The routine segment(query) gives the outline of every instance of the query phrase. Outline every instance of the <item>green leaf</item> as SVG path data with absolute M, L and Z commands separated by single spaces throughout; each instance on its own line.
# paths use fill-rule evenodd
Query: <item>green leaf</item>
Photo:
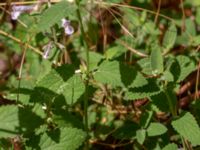
M 25 133 L 31 132 L 36 128 L 42 123 L 42 119 L 38 116 L 33 113 L 30 109 L 20 108 L 18 106 L 10 105 L 8 106 L 1 106 L 0 109 L 0 131 L 0 138 L 14 137 L 17 135 Z
M 142 27 L 145 32 L 145 33 L 153 35 L 158 35 L 159 34 L 159 30 L 157 29 L 155 25 L 152 21 L 149 21 L 145 23 Z
M 90 71 L 91 71 L 97 68 L 98 66 L 98 64 L 101 60 L 102 58 L 103 60 L 103 56 L 101 54 L 94 52 L 89 52 L 89 63 Z M 81 58 L 83 58 L 86 62 L 86 53 L 84 52 L 81 53 Z
M 1 113 L 0 118 L 1 119 L 0 126 L 0 135 L 1 139 L 2 137 L 6 138 L 9 137 L 13 137 L 17 135 L 18 134 L 20 133 L 16 130 L 16 127 L 19 127 L 18 109 L 18 107 L 14 106 L 1 106 L 0 109 L 0 115 Z
M 142 73 L 149 75 L 152 75 L 151 61 L 151 59 L 147 57 L 147 58 L 140 59 L 137 63 L 141 68 L 142 69 Z
M 74 104 L 81 96 L 84 93 L 85 89 L 84 83 L 82 81 L 79 74 L 74 74 L 75 72 L 75 70 L 73 66 L 69 65 L 64 65 L 60 67 L 59 67 L 56 69 L 54 69 L 47 74 L 47 75 L 40 79 L 41 80 L 37 82 L 37 86 L 35 89 L 35 95 L 31 96 L 34 98 L 34 96 L 37 96 L 38 97 L 38 101 L 41 100 L 41 101 L 50 100 L 60 95 L 63 95 L 65 98 L 66 103 L 70 105 L 70 104 Z
M 160 123 L 151 123 L 148 128 L 147 131 L 148 136 L 156 136 L 161 135 L 167 132 L 167 128 L 163 125 Z
M 138 142 L 142 145 L 144 143 L 146 136 L 146 130 L 142 129 L 138 130 L 136 132 L 136 138 Z
M 148 84 L 145 85 L 141 87 L 131 88 L 125 93 L 125 99 L 129 100 L 133 100 L 147 98 L 151 96 L 155 95 L 161 92 L 161 91 L 160 87 L 156 84 L 154 80 L 148 80 Z
M 140 121 L 140 126 L 144 128 L 147 128 L 151 120 L 153 115 L 153 111 L 147 111 L 143 113 L 142 113 Z
M 85 132 L 81 130 L 76 128 L 66 127 L 67 128 L 62 128 L 57 130 L 48 132 L 43 134 L 41 137 L 39 144 L 40 149 L 43 150 L 75 150 L 79 148 L 83 143 L 86 137 L 86 136 Z
M 163 68 L 163 59 L 161 51 L 159 47 L 155 46 L 156 47 L 152 50 L 150 58 L 151 60 L 151 66 L 153 73 L 154 74 L 158 74 L 162 73 L 164 69 Z
M 114 59 L 120 56 L 124 53 L 126 52 L 126 48 L 120 45 L 112 47 L 107 50 L 106 49 L 105 55 L 106 59 Z
M 178 148 L 178 146 L 176 144 L 172 143 L 173 144 L 169 144 L 165 146 L 162 150 L 177 150 Z
M 134 11 L 134 10 L 121 7 L 120 8 L 120 9 L 123 13 L 123 15 L 124 13 L 123 18 L 127 23 L 126 25 L 128 26 L 130 30 L 135 29 L 133 28 L 137 27 L 141 25 L 140 18 L 140 17 L 137 13 L 137 11 Z
M 51 6 L 51 7 L 44 11 L 45 12 L 41 15 L 40 22 L 38 24 L 38 30 L 40 31 L 44 31 L 48 29 L 52 26 L 57 23 L 61 24 L 61 19 L 66 17 L 69 16 L 71 15 L 69 14 L 74 14 L 76 9 L 75 5 L 72 4 L 67 2 L 68 1 L 62 1 L 56 4 Z
M 94 75 L 94 79 L 98 81 L 99 82 L 106 84 L 110 84 L 114 87 L 118 86 L 135 87 L 139 87 L 143 86 L 148 83 L 147 82 L 145 78 L 134 68 L 120 63 L 116 61 L 104 61 L 99 67 L 97 71 Z
M 97 72 L 94 75 L 95 80 L 96 80 L 102 83 L 106 84 L 110 84 L 114 86 L 119 86 L 121 85 L 120 78 L 120 73 L 119 62 L 115 61 L 110 62 L 108 61 L 104 61 L 99 67 Z
M 139 127 L 136 123 L 130 122 L 125 122 L 124 125 L 123 125 L 116 130 L 113 134 L 114 137 L 118 139 L 135 139 L 136 137 L 136 129 L 137 131 Z
M 200 129 L 197 122 L 196 121 L 193 115 L 189 112 L 188 112 L 184 114 L 179 118 L 173 121 L 172 120 L 172 125 L 175 130 L 182 136 L 189 141 L 190 141 L 193 146 L 195 146 L 200 145 Z
M 164 48 L 165 48 L 164 53 L 168 52 L 171 48 L 173 48 L 174 45 L 176 40 L 177 35 L 177 31 L 176 27 L 174 23 L 171 23 L 170 27 L 169 27 L 164 36 L 163 40 L 163 44 Z
M 137 69 L 130 66 L 121 64 L 120 65 L 120 71 L 121 77 L 121 81 L 125 87 L 130 88 L 142 87 L 143 86 L 148 84 L 148 82 L 142 74 L 136 70 Z
M 195 63 L 194 62 L 190 57 L 181 55 L 179 56 L 177 56 L 175 60 L 175 61 L 170 68 L 170 70 L 172 73 L 175 79 L 175 81 L 179 82 L 183 81 L 186 77 L 196 69 Z

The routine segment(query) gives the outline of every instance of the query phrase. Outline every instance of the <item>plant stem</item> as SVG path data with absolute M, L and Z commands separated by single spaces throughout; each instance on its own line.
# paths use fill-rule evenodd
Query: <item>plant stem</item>
M 167 82 L 164 86 L 164 92 L 167 98 L 168 104 L 169 104 L 169 108 L 171 112 L 173 117 L 177 116 L 177 113 L 176 106 L 173 106 L 173 98 L 172 100 L 168 92 L 167 87 Z
M 83 25 L 83 23 L 80 11 L 80 4 L 79 0 L 76 0 L 76 4 L 78 8 L 77 9 L 77 15 L 79 20 L 81 32 L 83 39 L 83 44 L 85 49 L 86 57 L 86 74 L 85 87 L 84 108 L 84 123 L 85 129 L 87 136 L 85 147 L 86 150 L 90 149 L 89 148 L 89 140 L 88 135 L 89 137 L 88 121 L 88 107 L 89 91 L 89 46 L 88 46 L 86 37 Z
M 77 6 L 78 6 L 77 13 L 80 25 L 81 33 L 84 41 L 83 42 L 85 48 L 86 54 L 86 61 L 87 69 L 86 72 L 88 76 L 89 74 L 89 46 L 88 46 L 86 37 L 83 25 L 82 17 L 81 16 L 80 9 L 79 0 L 76 0 Z

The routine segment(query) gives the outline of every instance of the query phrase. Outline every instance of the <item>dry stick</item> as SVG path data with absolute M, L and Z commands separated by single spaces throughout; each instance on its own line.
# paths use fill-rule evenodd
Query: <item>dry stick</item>
M 192 79 L 186 82 L 180 89 L 177 93 L 177 95 L 182 95 L 184 93 L 195 84 L 196 80 L 197 79 L 193 78 Z
M 36 4 L 39 2 L 37 1 L 28 1 L 26 2 L 12 2 L 11 5 L 23 5 Z M 62 0 L 50 0 L 51 3 L 57 3 L 61 1 Z M 0 6 L 4 6 L 7 4 L 5 3 L 0 3 Z M 44 1 L 42 2 L 48 2 L 48 0 Z
M 195 100 L 199 98 L 198 89 L 199 82 L 200 70 L 200 60 L 198 64 L 197 75 L 196 79 L 195 92 L 195 97 L 194 98 Z
M 2 30 L 0 30 L 0 34 L 5 36 L 13 40 L 21 45 L 25 46 L 23 45 L 26 45 L 19 39 L 11 35 L 6 32 L 5 32 Z M 35 48 L 32 46 L 28 44 L 27 43 L 27 48 L 28 48 L 41 55 L 43 55 L 41 51 L 39 49 Z
M 111 6 L 121 7 L 133 9 L 140 11 L 145 11 L 152 14 L 156 15 L 156 12 L 143 8 L 134 6 L 132 6 L 121 4 L 114 3 L 100 2 L 95 1 L 94 3 L 101 5 L 100 4 Z M 176 23 L 174 19 L 162 14 L 158 14 L 159 16 L 164 18 L 174 23 L 178 26 L 180 25 Z
M 12 0 L 6 0 L 6 3 L 5 8 L 7 8 L 3 10 L 1 19 L 0 20 L 0 24 L 2 24 L 6 18 L 6 9 L 8 9 L 10 5 L 11 1 Z
M 127 33 L 129 34 L 127 35 L 130 35 L 133 39 L 134 37 L 128 30 L 123 24 L 122 26 L 122 22 L 121 24 L 118 18 L 117 20 L 117 18 L 112 11 L 105 7 L 105 10 L 106 8 L 115 19 L 119 24 L 123 30 Z
M 145 54 L 138 51 L 127 45 L 126 46 L 126 42 L 125 44 L 124 42 L 119 40 L 120 44 L 121 44 L 127 48 L 127 49 L 136 54 L 142 57 L 146 57 L 149 56 Z M 131 37 L 135 37 L 127 30 L 129 29 L 127 29 L 123 26 L 112 12 L 112 10 L 111 12 L 108 8 L 108 10 L 111 14 L 117 21 L 125 32 L 127 32 Z
M 90 141 L 91 144 L 97 144 L 105 146 L 107 146 L 114 149 L 118 147 L 122 147 L 133 143 L 135 141 L 130 141 L 126 143 L 118 144 L 112 144 L 104 143 L 96 141 Z
M 18 78 L 19 82 L 18 80 L 18 89 L 19 89 L 21 84 L 22 72 L 24 62 L 27 49 L 27 45 L 28 46 L 26 43 L 23 49 L 23 52 L 21 61 L 20 66 Z M 17 102 L 19 102 L 19 90 L 18 90 L 17 95 Z
M 131 47 L 123 41 L 118 39 L 118 42 L 128 49 L 129 50 L 135 54 L 141 57 L 146 57 L 149 56 L 145 54 L 141 52 L 140 52 L 135 49 Z
M 159 0 L 158 7 L 157 11 L 155 16 L 154 23 L 157 24 L 158 17 L 160 12 L 161 4 L 161 0 Z
M 181 0 L 181 4 L 182 16 L 182 28 L 181 26 L 182 32 L 184 32 L 185 28 L 185 14 L 184 9 L 183 0 Z

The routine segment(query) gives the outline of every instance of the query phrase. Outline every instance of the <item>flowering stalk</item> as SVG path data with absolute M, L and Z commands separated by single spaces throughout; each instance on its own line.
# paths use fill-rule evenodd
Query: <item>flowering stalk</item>
M 90 71 L 89 66 L 89 46 L 88 46 L 86 37 L 84 29 L 81 15 L 80 10 L 80 4 L 79 0 L 76 0 L 76 4 L 78 7 L 77 11 L 77 15 L 79 20 L 81 32 L 82 36 L 84 40 L 83 42 L 84 42 L 85 51 L 86 55 L 86 76 L 85 85 L 84 106 L 84 122 L 85 130 L 87 134 L 87 137 L 85 147 L 86 150 L 89 150 L 89 136 L 88 119 L 88 108 L 89 92 L 89 69 Z
M 88 123 L 88 107 L 89 91 L 89 46 L 88 46 L 86 38 L 84 29 L 81 15 L 80 10 L 80 4 L 79 0 L 76 0 L 76 4 L 78 8 L 77 9 L 77 15 L 79 20 L 81 32 L 82 36 L 84 40 L 83 42 L 84 42 L 85 51 L 86 55 L 86 67 L 87 65 L 86 72 L 85 88 L 84 103 L 84 122 L 85 130 L 87 134 L 86 144 L 85 145 L 85 149 L 88 150 L 89 148 L 89 142 L 88 138 L 89 134 Z

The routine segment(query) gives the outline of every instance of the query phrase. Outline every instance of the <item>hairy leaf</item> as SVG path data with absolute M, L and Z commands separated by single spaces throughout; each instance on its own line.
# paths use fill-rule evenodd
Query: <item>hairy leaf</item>
M 45 76 L 38 81 L 37 86 L 35 89 L 35 95 L 36 97 L 39 93 L 39 97 L 37 97 L 41 100 L 49 100 L 60 95 L 64 96 L 67 104 L 72 104 L 76 102 L 81 96 L 84 93 L 85 89 L 84 84 L 78 74 L 75 74 L 75 69 L 70 65 L 64 65 L 60 67 L 59 67 L 56 69 L 54 69 L 51 71 Z
M 61 128 L 58 130 L 48 132 L 43 134 L 41 137 L 39 144 L 40 149 L 43 150 L 75 150 L 79 148 L 83 143 L 86 137 L 86 133 L 81 130 L 76 128 L 68 127 L 69 128 L 65 127 L 67 128 Z
M 40 31 L 44 31 L 48 29 L 52 26 L 57 23 L 61 24 L 61 19 L 66 17 L 69 16 L 69 15 L 74 13 L 76 9 L 75 10 L 75 5 L 71 4 L 64 0 L 65 1 L 62 1 L 54 5 L 53 5 L 45 11 L 44 12 L 41 16 L 40 19 L 40 21 L 38 25 L 38 30 Z
M 10 105 L 8 106 L 1 106 L 0 109 L 0 121 L 0 138 L 14 137 L 20 134 L 31 132 L 36 128 L 42 123 L 42 119 L 38 116 L 33 113 L 30 109 L 22 108 L 17 107 L 19 106 Z
M 144 143 L 146 136 L 146 130 L 142 129 L 138 130 L 136 132 L 136 138 L 139 143 L 142 144 Z
M 167 133 L 167 129 L 163 124 L 159 123 L 150 123 L 149 127 L 147 128 L 147 132 L 148 136 L 156 136 L 164 134 L 166 131 Z
M 155 74 L 159 74 L 163 72 L 163 59 L 161 51 L 159 47 L 155 46 L 154 50 L 153 48 L 152 50 L 150 58 L 151 58 L 151 67 L 154 75 Z
M 114 87 L 118 86 L 135 87 L 139 87 L 143 86 L 148 83 L 147 82 L 145 78 L 134 68 L 133 67 L 129 67 L 116 61 L 104 61 L 99 67 L 97 71 L 94 75 L 94 79 L 102 83 L 106 84 L 110 84 Z
M 165 47 L 164 53 L 168 52 L 171 48 L 173 48 L 174 45 L 176 40 L 177 35 L 177 31 L 176 27 L 174 23 L 171 23 L 169 27 L 164 36 L 163 43 L 164 49 Z
M 200 145 L 200 129 L 193 115 L 189 112 L 188 112 L 184 114 L 179 118 L 173 121 L 172 120 L 172 125 L 175 130 L 182 136 L 189 141 L 190 141 L 193 146 L 195 146 Z
M 162 150 L 177 150 L 178 148 L 178 146 L 176 144 L 172 143 L 173 144 L 169 144 L 165 146 Z
M 151 96 L 155 95 L 161 92 L 161 91 L 160 87 L 156 84 L 154 80 L 148 80 L 148 84 L 145 85 L 141 87 L 131 88 L 126 92 L 125 97 L 125 98 L 129 100 L 133 100 L 147 98 Z
M 180 55 L 176 57 L 175 61 L 172 65 L 170 69 L 170 70 L 172 73 L 174 77 L 175 81 L 180 82 L 184 80 L 189 74 L 193 72 L 196 68 L 195 64 L 193 60 L 187 56 Z

